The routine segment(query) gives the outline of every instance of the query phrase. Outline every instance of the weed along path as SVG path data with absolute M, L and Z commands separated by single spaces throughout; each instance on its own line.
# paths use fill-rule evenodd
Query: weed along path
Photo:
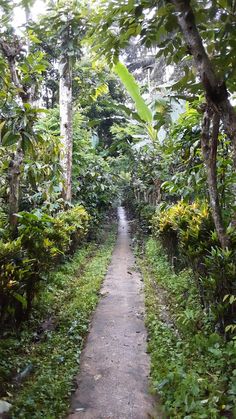
M 82 353 L 80 373 L 77 378 L 78 388 L 73 397 L 71 411 L 68 419 L 141 419 L 161 417 L 154 414 L 154 408 L 155 402 L 148 392 L 149 359 L 146 353 L 146 332 L 144 324 L 144 302 L 141 277 L 139 273 L 135 271 L 135 260 L 130 245 L 130 237 L 124 209 L 121 206 L 118 210 L 119 219 L 118 238 L 101 293 L 102 297 L 94 315 L 91 328 L 85 348 Z

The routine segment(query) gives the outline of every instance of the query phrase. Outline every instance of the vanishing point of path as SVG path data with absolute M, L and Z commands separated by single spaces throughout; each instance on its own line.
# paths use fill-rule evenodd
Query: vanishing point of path
M 153 414 L 155 402 L 148 392 L 149 359 L 146 353 L 146 340 L 147 336 L 144 324 L 144 299 L 142 291 L 142 283 L 140 274 L 135 270 L 135 259 L 130 245 L 131 241 L 124 209 L 122 207 L 118 209 L 119 221 L 117 241 L 101 293 L 102 297 L 94 315 L 90 332 L 84 349 L 81 356 L 81 367 L 77 380 L 78 388 L 72 399 L 71 413 L 67 419 L 144 419 L 158 417 Z

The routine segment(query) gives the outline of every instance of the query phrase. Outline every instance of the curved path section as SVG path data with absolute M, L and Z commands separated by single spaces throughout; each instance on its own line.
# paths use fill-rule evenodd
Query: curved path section
M 124 210 L 121 206 L 118 210 L 119 219 L 118 236 L 112 259 L 101 291 L 102 297 L 94 315 L 91 328 L 85 348 L 82 353 L 80 373 L 77 378 L 78 389 L 73 397 L 71 412 L 68 419 L 142 419 L 158 417 L 153 414 L 154 401 L 148 392 L 149 359 L 146 353 L 146 332 L 143 319 L 144 307 L 141 276 L 135 269 L 135 262 L 133 253 L 130 246 L 130 236 Z

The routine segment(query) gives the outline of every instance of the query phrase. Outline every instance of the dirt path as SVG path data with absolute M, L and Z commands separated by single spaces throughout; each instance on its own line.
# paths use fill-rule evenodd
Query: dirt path
M 130 238 L 124 208 L 118 208 L 119 224 L 118 237 L 110 266 L 101 292 L 103 296 L 96 310 L 86 345 L 81 357 L 81 366 L 80 373 L 77 378 L 78 388 L 73 397 L 71 413 L 67 419 L 132 419 L 161 418 L 161 416 L 153 414 L 154 400 L 148 393 L 149 358 L 146 353 L 146 332 L 143 319 L 144 307 L 141 277 L 139 273 L 135 271 L 134 256 L 130 247 Z

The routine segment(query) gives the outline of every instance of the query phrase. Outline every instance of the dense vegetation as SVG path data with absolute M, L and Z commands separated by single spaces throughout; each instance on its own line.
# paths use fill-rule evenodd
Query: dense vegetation
M 0 0 L 0 156 L 0 313 L 1 337 L 0 350 L 2 354 L 0 389 L 2 399 L 11 403 L 18 385 L 13 379 L 28 364 L 38 368 L 32 382 L 28 381 L 15 400 L 12 417 L 61 417 L 66 410 L 77 354 L 73 351 L 64 363 L 63 347 L 69 329 L 79 328 L 71 338 L 82 342 L 112 248 L 114 235 L 103 245 L 97 240 L 108 211 L 122 201 L 136 219 L 142 238 L 137 250 L 146 285 L 147 324 L 150 334 L 150 350 L 152 361 L 152 388 L 161 396 L 166 414 L 174 418 L 205 418 L 232 417 L 235 404 L 236 382 L 235 358 L 236 260 L 235 183 L 236 153 L 235 68 L 236 4 L 234 0 L 208 1 L 194 0 L 103 2 L 96 4 L 74 0 L 45 2 L 45 14 L 34 13 L 37 0 L 8 1 Z M 93 282 L 87 276 L 98 270 L 99 262 L 97 252 L 91 260 L 91 271 L 82 275 L 81 283 L 67 311 L 57 303 L 76 288 L 74 281 L 85 254 L 96 247 L 97 242 L 100 247 L 101 271 Z M 31 351 L 31 343 L 46 311 L 63 324 L 62 329 L 52 331 L 41 346 Z M 63 365 L 60 378 L 60 392 L 51 379 L 58 364 Z M 76 304 L 80 307 L 83 318 L 72 324 Z M 59 349 L 46 363 L 45 356 L 51 344 Z M 27 350 L 29 357 L 18 365 L 23 349 Z M 18 12 L 24 15 L 22 24 L 18 22 Z M 45 405 L 39 409 L 40 399 L 45 399 Z

